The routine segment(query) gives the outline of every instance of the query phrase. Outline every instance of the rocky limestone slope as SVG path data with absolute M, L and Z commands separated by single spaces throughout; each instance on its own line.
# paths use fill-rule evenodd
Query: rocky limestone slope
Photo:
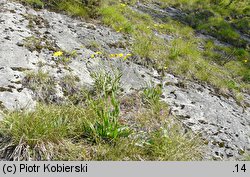
M 31 71 L 44 71 L 48 72 L 55 82 L 55 93 L 48 92 L 46 96 L 54 102 L 60 102 L 64 100 L 64 96 L 62 80 L 66 75 L 72 75 L 79 78 L 78 86 L 91 87 L 93 80 L 91 76 L 91 72 L 102 68 L 107 70 L 118 69 L 123 73 L 121 80 L 124 94 L 145 88 L 151 81 L 156 84 L 163 83 L 163 91 L 162 99 L 170 106 L 172 114 L 177 116 L 179 120 L 189 128 L 196 132 L 201 132 L 203 137 L 207 140 L 208 152 L 205 159 L 224 160 L 230 160 L 241 159 L 244 152 L 250 152 L 250 107 L 242 108 L 232 97 L 226 97 L 216 94 L 215 90 L 207 85 L 203 85 L 190 81 L 186 81 L 167 73 L 162 79 L 157 71 L 143 67 L 130 61 L 123 61 L 115 59 L 107 59 L 101 54 L 96 54 L 94 50 L 101 48 L 108 54 L 117 53 L 129 54 L 130 50 L 125 46 L 129 44 L 129 40 L 123 35 L 101 25 L 89 23 L 60 14 L 52 12 L 46 10 L 36 11 L 17 3 L 5 0 L 1 0 L 0 5 L 0 110 L 33 109 L 35 108 L 37 98 L 44 99 L 44 94 L 41 95 L 27 86 L 24 80 L 26 74 Z M 53 53 L 59 50 L 68 51 L 71 58 L 67 65 L 58 61 L 53 57 Z M 246 100 L 250 103 L 250 96 L 245 94 Z

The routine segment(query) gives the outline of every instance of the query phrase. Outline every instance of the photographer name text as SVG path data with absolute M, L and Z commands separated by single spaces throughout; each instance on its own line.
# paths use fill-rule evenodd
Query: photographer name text
M 88 172 L 88 168 L 87 164 L 72 165 L 58 164 L 53 164 L 47 163 L 42 165 L 34 164 L 30 165 L 23 163 L 25 164 L 4 164 L 2 168 L 4 174 L 8 174 L 25 173 L 66 173 L 86 173 Z

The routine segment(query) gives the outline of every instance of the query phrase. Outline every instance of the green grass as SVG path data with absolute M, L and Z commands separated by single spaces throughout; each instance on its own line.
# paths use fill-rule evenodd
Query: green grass
M 97 10 L 99 5 L 100 6 L 102 2 L 102 0 L 88 0 L 85 4 L 84 1 L 72 0 L 48 0 L 50 1 L 44 0 L 17 0 L 26 3 L 36 8 L 40 9 L 45 7 L 49 8 L 53 10 L 59 11 L 63 11 L 69 14 L 69 15 L 87 18 L 94 17 L 97 15 L 98 10 Z
M 199 2 L 196 0 L 189 1 L 183 0 L 176 1 L 168 0 L 161 0 L 163 6 L 175 6 L 189 12 L 192 22 L 191 27 L 174 20 L 167 18 L 156 21 L 149 15 L 137 12 L 131 9 L 128 5 L 132 5 L 136 2 L 125 2 L 125 4 L 110 0 L 97 2 L 98 7 L 93 5 L 94 1 L 87 4 L 95 9 L 94 16 L 99 18 L 104 24 L 109 26 L 118 32 L 131 36 L 133 40 L 132 46 L 127 46 L 132 49 L 133 57 L 130 57 L 148 68 L 153 67 L 159 70 L 164 70 L 182 76 L 188 79 L 194 79 L 206 82 L 221 90 L 225 90 L 236 92 L 250 92 L 249 87 L 250 73 L 249 69 L 250 65 L 250 55 L 246 48 L 243 48 L 242 43 L 238 33 L 234 29 L 234 25 L 225 20 L 226 16 L 231 16 L 233 12 L 239 15 L 243 13 L 245 9 L 246 2 L 237 3 L 230 4 L 230 8 L 226 8 L 222 10 L 228 2 L 215 3 L 208 0 L 204 2 Z M 230 47 L 216 46 L 213 42 L 199 39 L 195 37 L 195 29 L 206 31 L 229 43 L 237 44 L 238 47 Z M 78 8 L 86 8 L 77 1 L 71 0 L 66 3 L 54 1 L 49 3 L 44 1 L 46 5 L 60 10 L 64 10 L 70 13 L 71 9 L 74 13 L 78 13 Z M 167 34 L 174 37 L 172 41 L 167 41 L 155 34 L 157 33 L 163 35 Z M 201 7 L 204 9 L 193 17 L 191 12 L 195 9 Z M 80 13 L 75 16 L 86 16 Z M 198 48 L 202 46 L 204 50 Z M 212 9 L 210 7 L 217 7 Z
M 65 138 L 72 138 L 77 135 L 76 132 L 80 132 L 82 131 L 80 126 L 83 125 L 84 117 L 86 117 L 86 110 L 81 108 L 77 108 L 73 106 L 67 105 L 63 106 L 47 105 L 48 106 L 42 105 L 38 105 L 35 112 L 14 112 L 7 115 L 6 116 L 1 128 L 6 132 L 11 135 L 12 139 L 15 144 L 18 144 L 20 140 L 27 143 L 32 147 L 34 147 L 40 142 L 49 142 L 56 143 L 61 141 Z
M 60 2 L 58 5 L 58 9 L 61 10 L 68 12 L 70 15 L 77 16 L 82 16 L 84 17 L 88 16 L 88 12 L 87 12 L 86 8 L 85 8 L 75 1 L 76 2 L 67 1 L 65 2 Z
M 143 96 L 144 98 L 146 103 L 150 105 L 158 105 L 159 103 L 160 98 L 162 94 L 162 90 L 161 86 L 157 86 L 155 87 L 149 87 L 143 90 Z
M 131 22 L 124 17 L 123 14 L 123 8 L 119 6 L 110 6 L 112 7 L 107 7 L 102 9 L 101 12 L 103 19 L 102 18 L 103 23 L 109 25 L 117 31 L 122 31 L 128 33 L 132 32 L 132 26 Z M 118 7 L 118 11 L 117 9 Z
M 138 110 L 131 110 L 129 106 L 125 107 L 121 111 L 121 101 L 124 105 L 123 96 L 119 94 L 120 82 L 121 75 L 116 73 L 101 72 L 92 75 L 95 80 L 94 90 L 86 91 L 82 103 L 75 104 L 67 103 L 59 105 L 39 103 L 34 111 L 20 111 L 6 112 L 3 119 L 0 123 L 0 134 L 11 140 L 5 144 L 5 148 L 1 148 L 1 153 L 7 153 L 8 160 L 109 160 L 198 160 L 202 158 L 203 148 L 201 138 L 191 132 L 187 133 L 183 133 L 183 127 L 176 121 L 174 117 L 169 117 L 167 106 L 159 100 L 162 92 L 160 87 L 151 87 L 142 91 L 136 102 L 131 102 L 131 104 L 140 104 L 140 107 L 134 107 Z M 48 74 L 40 73 L 41 83 L 48 78 Z M 127 114 L 132 114 L 130 118 L 123 118 Z
M 202 154 L 200 150 L 200 146 L 198 144 L 199 141 L 197 137 L 193 137 L 190 142 L 189 135 L 184 135 L 184 136 L 180 134 L 176 136 L 172 134 L 167 135 L 166 132 L 175 131 L 179 128 L 176 127 L 171 129 L 164 129 L 151 133 L 147 139 L 140 138 L 128 139 L 121 138 L 114 144 L 100 144 L 95 146 L 95 150 L 94 159 L 97 160 L 130 160 L 139 161 L 143 160 L 154 161 L 176 161 L 180 160 L 182 161 L 201 160 Z M 141 134 L 143 135 L 138 135 L 143 137 L 145 135 Z
M 24 84 L 33 91 L 40 102 L 34 112 L 13 112 L 7 113 L 4 120 L 0 124 L 2 133 L 7 134 L 11 139 L 10 145 L 15 148 L 12 152 L 12 159 L 31 159 L 54 160 L 188 160 L 200 160 L 203 154 L 201 148 L 202 142 L 199 137 L 191 132 L 183 133 L 183 128 L 174 117 L 168 115 L 168 107 L 160 101 L 162 92 L 160 86 L 147 88 L 135 97 L 125 99 L 120 92 L 120 84 L 121 72 L 98 71 L 91 74 L 94 80 L 94 89 L 89 91 L 76 89 L 77 79 L 73 76 L 64 77 L 60 83 L 56 83 L 47 72 L 38 71 L 37 73 L 29 73 L 24 80 Z M 250 55 L 244 41 L 241 40 L 236 29 L 246 32 L 248 26 L 248 18 L 243 14 L 248 12 L 249 4 L 244 0 L 240 2 L 219 1 L 177 0 L 161 0 L 163 6 L 174 6 L 183 10 L 189 14 L 187 20 L 191 24 L 187 25 L 171 19 L 154 19 L 149 15 L 136 12 L 128 6 L 136 3 L 132 1 L 124 1 L 125 4 L 113 0 L 101 1 L 91 1 L 87 4 L 74 0 L 62 1 L 24 0 L 37 8 L 49 8 L 56 11 L 64 11 L 71 15 L 88 18 L 93 17 L 101 20 L 103 24 L 111 27 L 116 31 L 132 38 L 133 44 L 127 47 L 133 52 L 131 59 L 147 67 L 172 73 L 187 79 L 208 83 L 218 89 L 221 94 L 233 93 L 236 99 L 240 104 L 244 99 L 242 92 L 250 92 Z M 55 84 L 61 84 L 64 93 L 70 103 L 59 105 L 44 105 L 44 103 L 51 103 L 49 96 L 54 94 Z M 196 30 L 204 31 L 223 41 L 234 44 L 230 47 L 217 45 L 211 40 L 200 39 L 196 37 Z M 34 50 L 40 47 L 40 41 L 34 37 L 26 40 L 27 47 L 36 46 Z M 99 51 L 99 44 L 93 43 L 89 47 Z M 163 39 L 162 35 L 172 35 L 172 40 Z M 61 59 L 64 64 L 63 58 L 67 59 L 65 51 Z
M 161 70 L 167 68 L 167 71 L 183 76 L 189 79 L 197 79 L 201 81 L 206 82 L 222 90 L 227 89 L 235 92 L 244 91 L 248 91 L 249 85 L 248 81 L 249 72 L 249 52 L 242 48 L 233 48 L 216 46 L 212 43 L 210 47 L 208 45 L 206 41 L 197 39 L 195 36 L 195 31 L 190 27 L 170 19 L 162 19 L 165 20 L 157 24 L 149 15 L 140 14 L 133 11 L 127 6 L 122 6 L 118 3 L 113 2 L 111 5 L 101 8 L 102 19 L 105 24 L 110 26 L 119 32 L 128 33 L 135 39 L 132 46 L 133 55 L 136 56 L 140 63 L 148 67 L 153 67 Z M 199 28 L 203 29 L 208 28 L 212 25 L 217 26 L 215 32 L 226 40 L 230 40 L 237 41 L 239 38 L 238 33 L 235 32 L 231 26 L 220 17 L 214 20 L 210 19 L 212 24 L 204 25 Z M 165 41 L 152 31 L 156 31 L 161 34 L 171 34 L 175 39 L 169 42 Z M 185 1 L 177 1 L 181 4 L 186 4 L 190 6 L 195 4 L 195 2 Z M 234 62 L 240 67 L 234 68 L 234 73 L 229 66 Z M 206 46 L 204 52 L 198 49 L 201 44 Z M 247 60 L 248 62 L 242 62 Z
M 47 72 L 41 71 L 43 70 L 38 70 L 37 72 L 31 71 L 27 72 L 25 77 L 22 82 L 22 84 L 33 91 L 37 100 L 44 102 L 50 103 L 54 101 L 51 100 L 51 96 L 54 95 L 55 95 L 56 91 L 55 89 L 56 83 L 52 76 Z
M 172 126 L 174 127 L 168 128 L 163 128 L 160 130 L 156 131 L 151 134 L 147 145 L 146 146 L 147 152 L 150 160 L 163 160 L 182 161 L 186 161 L 193 160 L 197 159 L 192 155 L 194 155 L 192 151 L 199 147 L 199 146 L 196 141 L 198 140 L 194 137 L 189 137 L 189 135 L 184 135 L 184 136 L 179 132 L 175 132 L 179 130 L 179 128 L 174 126 L 179 126 L 177 125 Z
M 101 69 L 97 71 L 91 73 L 91 77 L 94 78 L 94 88 L 97 96 L 106 98 L 111 95 L 114 94 L 118 94 L 120 89 L 120 80 L 122 76 L 122 74 L 119 70 L 115 70 L 107 71 Z
M 33 158 L 33 160 L 39 160 L 34 156 L 26 156 L 32 154 L 36 151 L 36 156 L 42 156 L 50 153 L 50 160 L 64 160 L 68 155 L 68 159 L 75 160 L 79 158 L 82 160 L 166 160 L 199 160 L 202 156 L 201 146 L 199 138 L 191 134 L 181 134 L 181 127 L 173 127 L 165 126 L 157 130 L 148 132 L 146 137 L 141 135 L 141 131 L 134 131 L 129 137 L 125 134 L 122 136 L 116 136 L 111 121 L 107 128 L 104 122 L 104 128 L 99 124 L 95 126 L 90 126 L 89 121 L 94 125 L 95 120 L 99 119 L 95 113 L 96 110 L 69 105 L 62 106 L 46 105 L 38 105 L 34 112 L 13 112 L 6 115 L 4 119 L 0 124 L 1 128 L 1 133 L 11 138 L 11 145 L 15 147 L 13 153 L 20 149 L 20 154 L 11 154 L 20 159 Z M 88 129 L 96 129 L 93 133 L 97 136 L 102 137 L 97 142 Z M 80 149 L 82 154 L 74 154 L 76 150 L 78 153 Z M 46 160 L 46 156 L 42 157 L 42 160 Z M 142 136 L 140 139 L 136 136 Z
M 240 47 L 244 47 L 245 46 L 245 42 L 241 41 L 239 33 L 236 32 L 230 24 L 226 22 L 223 18 L 219 17 L 210 17 L 207 23 L 202 22 L 202 23 L 197 26 L 197 29 L 200 30 L 204 30 L 208 32 L 208 34 L 210 34 L 217 37 L 219 39 L 226 42 L 231 43 L 236 46 Z
M 90 111 L 82 108 L 70 105 L 59 106 L 57 105 L 49 105 L 41 104 L 36 106 L 36 110 L 33 112 L 12 112 L 6 115 L 3 121 L 2 120 L 0 125 L 1 129 L 1 133 L 8 137 L 11 137 L 11 144 L 13 144 L 15 148 L 12 153 L 13 159 L 25 160 L 29 160 L 30 157 L 34 160 L 54 160 L 58 159 L 63 160 L 82 160 L 84 154 L 77 154 L 81 151 L 85 151 L 79 148 L 78 144 L 73 144 L 72 139 L 77 139 L 77 137 L 82 136 L 84 132 L 84 126 L 86 123 L 86 117 L 90 114 L 92 118 L 94 118 Z M 17 153 L 18 149 L 21 152 Z
M 183 0 L 174 1 L 172 0 L 159 0 L 162 4 L 163 7 L 170 6 L 174 6 L 184 11 L 188 14 L 185 20 L 193 27 L 196 29 L 204 31 L 208 34 L 212 35 L 221 40 L 229 43 L 237 47 L 247 47 L 247 41 L 241 39 L 237 30 L 241 31 L 249 35 L 249 28 L 250 21 L 248 16 L 249 14 L 250 5 L 249 1 L 245 0 L 241 1 L 235 0 L 230 4 L 230 0 L 217 1 L 207 0 L 202 1 L 198 0 L 189 0 L 191 1 Z
M 25 2 L 32 5 L 37 8 L 43 8 L 44 6 L 44 2 L 40 0 L 25 0 Z

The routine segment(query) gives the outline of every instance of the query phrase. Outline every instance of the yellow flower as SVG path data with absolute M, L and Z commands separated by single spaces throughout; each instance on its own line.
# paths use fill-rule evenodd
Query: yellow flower
M 246 63 L 249 61 L 247 60 L 242 60 Z
M 130 54 L 128 54 L 124 57 L 124 61 L 125 60 L 133 55 L 129 53 Z
M 94 58 L 95 56 L 95 54 L 93 54 L 92 53 L 91 58 Z
M 103 53 L 99 51 L 97 52 L 95 52 L 95 54 L 100 55 Z
M 124 7 L 127 5 L 122 3 L 120 4 L 123 8 Z
M 53 56 L 55 57 L 59 57 L 63 55 L 63 52 L 62 51 L 58 51 L 54 53 Z
M 115 56 L 115 54 L 110 54 L 110 58 L 114 58 Z
M 158 24 L 154 24 L 154 27 L 158 27 L 159 25 Z
M 120 57 L 123 57 L 124 55 L 121 53 L 116 56 Z

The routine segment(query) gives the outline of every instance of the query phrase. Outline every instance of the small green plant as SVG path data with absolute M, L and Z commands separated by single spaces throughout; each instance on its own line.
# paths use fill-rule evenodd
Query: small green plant
M 71 62 L 72 58 L 74 58 L 78 55 L 77 54 L 75 51 L 69 52 L 68 52 L 57 51 L 53 53 L 53 58 L 57 64 L 61 64 L 66 65 Z
M 88 12 L 86 8 L 84 7 L 80 1 L 71 0 L 69 1 L 62 0 L 64 1 L 58 1 L 58 2 L 56 7 L 60 10 L 66 11 L 69 14 L 75 16 L 87 17 L 88 16 Z
M 157 125 L 159 123 L 155 123 L 154 120 L 161 121 L 165 122 L 164 121 L 165 118 L 166 120 L 167 115 L 166 113 L 166 117 L 162 116 L 168 111 L 168 106 L 162 101 L 160 99 L 162 95 L 162 85 L 157 85 L 155 86 L 150 86 L 144 89 L 141 96 L 142 98 L 142 102 L 143 102 L 145 107 L 148 107 L 148 111 L 144 114 L 143 114 L 142 118 L 139 118 L 140 122 L 150 122 Z M 153 118 L 151 121 L 150 119 L 153 117 Z
M 101 44 L 94 40 L 93 40 L 89 41 L 90 42 L 86 45 L 86 49 L 87 48 L 91 50 L 97 52 L 95 51 L 99 51 L 103 49 L 102 48 Z
M 128 128 L 119 124 L 120 108 L 120 104 L 118 98 L 117 100 L 118 92 L 120 89 L 120 79 L 122 75 L 120 71 L 115 71 L 112 73 L 103 70 L 98 72 L 94 72 L 90 75 L 95 79 L 94 87 L 97 98 L 95 99 L 90 98 L 88 99 L 90 107 L 94 110 L 98 118 L 93 124 L 91 122 L 88 129 L 93 136 L 94 137 L 100 138 L 104 140 L 114 140 L 120 137 L 129 135 L 130 131 Z
M 89 135 L 90 135 L 97 141 L 101 139 L 102 140 L 106 140 L 111 141 L 118 140 L 116 139 L 122 137 L 126 137 L 130 134 L 130 130 L 127 126 L 122 126 L 119 122 L 120 110 L 120 106 L 119 101 L 118 101 L 113 93 L 109 98 L 104 99 L 100 98 L 96 100 L 89 100 L 90 107 L 93 109 L 97 116 L 98 117 L 95 122 L 89 124 L 88 127 Z
M 170 48 L 169 53 L 169 58 L 172 60 L 174 60 L 178 58 L 181 54 L 179 49 L 177 48 L 179 47 L 174 45 Z
M 55 95 L 56 93 L 55 87 L 56 85 L 55 81 L 52 76 L 50 76 L 48 72 L 45 72 L 40 69 L 36 72 L 28 72 L 22 82 L 23 85 L 32 90 L 35 94 L 36 100 L 49 103 L 53 101 L 52 100 L 51 96 Z
M 117 95 L 120 89 L 120 80 L 122 76 L 122 73 L 118 70 L 111 72 L 110 72 L 103 70 L 99 70 L 101 71 L 93 72 L 92 71 L 91 75 L 94 79 L 94 88 L 97 95 L 100 95 L 105 97 L 106 98 L 110 95 L 114 94 Z
M 147 104 L 154 105 L 159 104 L 161 95 L 162 95 L 162 87 L 158 85 L 155 87 L 149 87 L 143 90 L 143 97 L 145 100 Z
M 54 50 L 53 44 L 49 41 L 43 38 L 40 38 L 33 36 L 29 37 L 28 37 L 24 39 L 24 46 L 31 51 L 36 51 L 40 52 L 43 48 L 45 49 Z

